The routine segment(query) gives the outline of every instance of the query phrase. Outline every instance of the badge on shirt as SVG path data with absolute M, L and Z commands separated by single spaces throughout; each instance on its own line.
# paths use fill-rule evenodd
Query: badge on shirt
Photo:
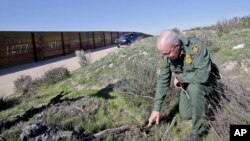
M 198 54 L 200 52 L 200 48 L 196 45 L 195 45 L 191 47 L 191 52 L 194 54 Z
M 186 60 L 184 61 L 188 64 L 191 64 L 192 62 L 191 56 L 187 54 L 186 54 L 184 59 Z

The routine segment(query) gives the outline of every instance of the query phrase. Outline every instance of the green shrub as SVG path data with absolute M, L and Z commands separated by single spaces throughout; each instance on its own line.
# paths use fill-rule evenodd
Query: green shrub
M 215 32 L 216 31 L 210 30 L 206 30 L 200 29 L 202 30 L 190 31 L 186 32 L 184 36 L 187 37 L 195 37 L 200 39 L 203 43 L 205 45 L 209 48 L 211 49 L 209 50 L 217 50 L 219 49 L 218 45 L 217 41 L 218 43 L 218 37 Z
M 221 37 L 223 34 L 228 33 L 230 32 L 239 30 L 245 28 L 244 25 L 244 20 L 242 20 L 242 18 L 235 17 L 232 19 L 228 20 L 224 20 L 218 21 L 215 27 L 216 27 L 216 32 L 219 37 Z
M 21 94 L 26 94 L 31 91 L 33 90 L 34 86 L 33 80 L 32 80 L 31 76 L 27 75 L 22 75 L 14 81 L 14 87 L 15 91 Z
M 125 94 L 129 94 L 143 96 L 148 96 L 153 97 L 155 93 L 156 82 L 157 76 L 157 62 L 156 58 L 152 57 L 150 60 L 147 56 L 142 55 L 138 55 L 126 62 L 124 62 L 124 67 L 118 72 L 119 76 L 119 80 L 121 80 L 117 86 L 115 87 L 120 90 L 124 92 Z
M 76 50 L 75 53 L 79 61 L 79 65 L 80 63 L 81 67 L 84 67 L 90 64 L 90 56 L 86 56 L 88 55 L 82 50 Z
M 38 85 L 43 84 L 52 84 L 57 82 L 68 77 L 70 73 L 69 72 L 67 68 L 65 67 L 56 67 L 58 68 L 54 68 L 50 70 L 49 70 L 46 72 L 44 74 L 41 78 L 37 79 L 36 82 Z

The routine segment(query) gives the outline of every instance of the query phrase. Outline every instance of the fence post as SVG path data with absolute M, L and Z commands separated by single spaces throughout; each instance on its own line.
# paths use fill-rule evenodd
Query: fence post
M 81 34 L 79 31 L 79 39 L 80 45 L 80 49 L 83 49 L 82 45 Z
M 62 31 L 61 33 L 61 37 L 62 43 L 63 55 L 64 57 L 66 53 L 65 54 L 65 50 L 64 37 Z
M 33 49 L 34 61 L 37 62 L 38 62 L 37 53 L 36 45 L 35 40 L 35 36 L 34 32 L 31 32 L 31 36 L 32 40 Z
M 106 46 L 105 36 L 105 32 L 103 32 L 103 34 L 104 46 Z
M 95 39 L 94 32 L 92 32 L 93 43 L 94 49 L 96 48 L 95 43 Z

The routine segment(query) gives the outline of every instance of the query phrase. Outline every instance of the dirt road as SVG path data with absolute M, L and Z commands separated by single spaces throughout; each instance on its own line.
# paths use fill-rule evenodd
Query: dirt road
M 9 95 L 13 93 L 13 89 L 14 85 L 13 81 L 17 79 L 21 75 L 29 75 L 33 78 L 35 78 L 41 76 L 44 72 L 48 70 L 56 67 L 63 66 L 67 67 L 69 71 L 73 71 L 79 68 L 80 68 L 80 66 L 77 59 L 74 54 L 70 54 L 70 55 L 63 56 L 35 63 L 27 64 L 15 67 L 0 70 L 0 97 Z M 92 50 L 90 53 L 90 58 L 92 63 L 102 58 L 111 53 L 115 52 L 118 48 L 114 46 L 105 46 L 107 47 L 100 48 L 96 50 Z

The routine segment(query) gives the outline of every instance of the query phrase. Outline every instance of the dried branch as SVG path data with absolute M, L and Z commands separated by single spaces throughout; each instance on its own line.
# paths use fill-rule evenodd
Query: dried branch
M 219 140 L 219 141 L 223 141 L 222 140 L 219 135 L 210 123 L 209 124 L 211 128 L 214 132 Z
M 141 95 L 132 93 L 130 92 L 124 92 L 129 95 L 134 95 L 136 97 L 140 97 L 145 98 L 154 99 L 154 97 Z
M 169 136 L 169 133 L 174 124 L 176 120 L 176 117 L 174 117 L 173 120 L 172 119 L 170 126 L 168 123 L 166 129 L 161 139 L 161 141 L 166 141 Z
M 98 133 L 97 133 L 93 135 L 88 136 L 84 138 L 83 137 L 83 141 L 86 141 L 96 139 L 102 139 L 106 137 L 108 135 L 114 134 L 118 134 L 123 132 L 133 130 L 134 127 L 132 127 L 128 125 L 124 125 L 122 126 L 117 128 L 107 129 Z

